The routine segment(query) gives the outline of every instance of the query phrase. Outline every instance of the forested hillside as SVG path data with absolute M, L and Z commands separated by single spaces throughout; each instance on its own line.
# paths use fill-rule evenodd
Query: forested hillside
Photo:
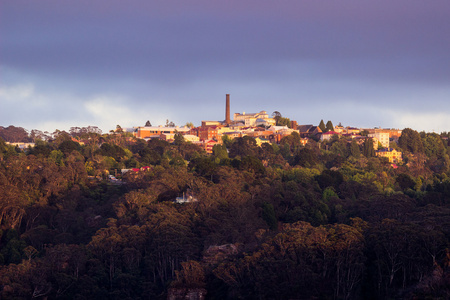
M 125 133 L 100 134 L 94 130 L 78 130 L 68 133 L 59 131 L 46 141 L 35 137 L 36 146 L 22 151 L 0 140 L 0 299 L 167 299 L 168 295 L 193 291 L 205 294 L 207 299 L 450 299 L 450 166 L 448 136 L 405 129 L 397 144 L 391 146 L 403 151 L 403 164 L 393 165 L 385 159 L 374 156 L 369 139 L 362 145 L 336 137 L 325 143 L 311 142 L 301 147 L 299 135 L 295 133 L 283 139 L 279 145 L 263 144 L 260 148 L 252 137 L 236 138 L 215 146 L 212 156 L 177 135 L 173 144 L 160 140 L 138 140 Z M 198 201 L 179 204 L 173 200 L 187 193 Z M 121 169 L 134 169 L 125 173 L 121 176 Z

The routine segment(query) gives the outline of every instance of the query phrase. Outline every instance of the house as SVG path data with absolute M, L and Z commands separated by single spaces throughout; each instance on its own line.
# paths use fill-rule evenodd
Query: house
M 295 131 L 296 132 L 298 133 L 299 131 L 295 129 L 288 128 L 286 125 L 282 126 L 278 126 L 272 125 L 266 130 L 274 133 L 282 134 L 284 135 L 288 135 Z
M 156 136 L 160 136 L 163 134 L 173 134 L 178 133 L 185 134 L 189 133 L 190 129 L 191 128 L 185 127 L 177 127 L 179 126 L 173 127 L 165 127 L 161 125 L 159 126 L 145 126 L 135 127 L 134 130 L 133 135 L 137 138 L 145 139 L 146 138 L 150 138 Z
M 308 137 L 315 134 L 322 133 L 322 131 L 318 126 L 310 125 L 299 125 L 298 124 L 297 129 L 301 137 Z
M 392 148 L 384 148 L 379 150 L 378 150 L 375 152 L 377 157 L 384 157 L 388 158 L 389 162 L 392 163 L 398 163 L 402 161 L 402 152 L 400 152 Z
M 268 131 L 263 129 L 264 130 L 255 130 L 251 132 L 247 132 L 247 135 L 255 138 L 269 139 L 270 135 L 273 135 L 273 133 L 272 131 Z
M 35 143 L 31 143 L 17 142 L 6 142 L 6 144 L 16 147 L 17 147 L 22 150 L 27 149 L 29 147 L 33 148 L 35 145 Z
M 232 139 L 236 138 L 241 137 L 243 136 L 242 132 L 238 131 L 235 131 L 231 132 L 225 132 L 222 134 L 227 136 L 231 139 Z
M 341 135 L 337 132 L 333 131 L 327 131 L 329 132 L 322 133 L 321 138 L 320 136 L 320 141 L 323 141 L 331 139 L 334 135 Z
M 334 129 L 335 132 L 342 133 L 344 132 L 344 128 L 339 122 L 339 125 L 335 126 Z
M 346 127 L 345 130 L 346 133 L 351 134 L 358 134 L 362 131 L 358 128 L 352 127 Z
M 185 140 L 186 141 L 191 142 L 195 142 L 200 140 L 198 136 L 197 135 L 189 134 L 185 134 L 187 135 L 183 135 L 183 136 Z
M 204 140 L 204 141 L 213 139 L 217 140 L 219 139 L 218 132 L 218 127 L 216 126 L 211 126 L 207 127 L 202 127 L 198 129 L 198 138 L 199 136 L 200 140 Z
M 189 189 L 188 191 L 187 189 L 186 193 L 183 193 L 182 197 L 176 197 L 174 201 L 176 203 L 181 204 L 194 202 L 198 202 L 198 200 Z
M 212 148 L 213 150 L 214 145 L 218 144 L 222 144 L 214 140 L 204 140 L 206 141 L 193 142 L 193 144 L 195 144 L 204 149 L 208 154 L 212 154 L 213 153 Z

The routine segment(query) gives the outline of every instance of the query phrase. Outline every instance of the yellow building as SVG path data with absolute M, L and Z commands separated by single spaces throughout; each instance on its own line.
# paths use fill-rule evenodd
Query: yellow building
M 396 151 L 395 149 L 391 148 L 386 148 L 376 151 L 376 156 L 380 157 L 384 157 L 388 158 L 389 162 L 392 163 L 400 163 L 402 160 L 402 152 Z
M 174 127 L 152 126 L 146 126 L 142 127 L 135 127 L 134 130 L 133 134 L 135 137 L 144 139 L 145 138 L 149 138 L 153 136 L 159 136 L 163 134 L 167 135 L 170 134 L 180 133 L 184 135 L 184 134 L 188 134 L 190 132 L 190 128 L 186 127 L 177 127 L 179 126 Z

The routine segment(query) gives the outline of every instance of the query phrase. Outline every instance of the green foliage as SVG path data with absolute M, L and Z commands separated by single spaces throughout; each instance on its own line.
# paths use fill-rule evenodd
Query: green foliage
M 242 157 L 247 156 L 257 156 L 258 150 L 258 148 L 256 142 L 254 138 L 249 136 L 245 136 L 243 137 L 239 137 L 234 139 L 229 150 L 229 154 L 230 158 L 234 158 L 238 156 Z
M 277 229 L 277 220 L 274 209 L 273 205 L 270 203 L 264 202 L 263 205 L 262 217 L 272 231 Z
M 333 187 L 337 191 L 341 183 L 343 183 L 344 179 L 342 175 L 339 171 L 328 170 L 324 170 L 321 174 L 321 175 L 316 176 L 316 181 L 317 181 L 319 185 L 323 190 L 328 187 Z
M 101 135 L 72 128 L 70 134 L 56 131 L 56 140 L 47 142 L 38 141 L 36 147 L 20 154 L 0 140 L 0 297 L 7 299 L 37 298 L 62 299 L 122 299 L 167 298 L 170 287 L 191 292 L 205 288 L 210 299 L 371 299 L 412 298 L 447 299 L 448 261 L 450 194 L 447 147 L 437 134 L 419 133 L 424 150 L 408 155 L 408 162 L 395 168 L 374 155 L 369 138 L 362 149 L 356 142 L 336 137 L 327 142 L 328 150 L 321 149 L 313 142 L 301 147 L 298 133 L 283 138 L 280 145 L 265 143 L 259 148 L 251 137 L 225 141 L 224 145 L 216 145 L 211 156 L 192 144 L 180 140 L 172 144 L 160 140 L 142 141 L 120 134 Z M 120 168 L 150 167 L 121 174 Z M 175 197 L 191 199 L 184 204 L 174 203 Z M 119 180 L 110 180 L 105 174 L 110 169 Z M 71 141 L 75 135 L 84 145 Z M 415 135 L 406 129 L 404 138 Z
M 213 157 L 219 159 L 219 161 L 228 158 L 228 152 L 225 145 L 223 144 L 217 144 L 213 146 Z
M 438 134 L 434 133 L 430 133 L 426 135 L 424 139 L 422 139 L 424 147 L 424 151 L 428 158 L 442 158 L 447 152 L 441 138 Z
M 63 140 L 59 145 L 58 149 L 64 153 L 67 154 L 72 152 L 73 151 L 77 151 L 81 148 L 80 147 L 79 143 L 75 142 L 71 140 Z
M 350 154 L 355 158 L 359 158 L 361 154 L 361 152 L 360 148 L 358 144 L 355 140 L 352 140 L 350 147 Z
M 323 131 L 321 132 L 325 132 L 326 130 L 326 126 L 323 120 L 324 119 L 322 119 L 319 124 L 318 127 Z
M 318 162 L 318 157 L 315 151 L 311 149 L 307 148 L 302 148 L 298 150 L 293 159 L 293 165 L 299 165 L 303 167 L 311 168 L 312 167 Z
M 413 154 L 418 153 L 422 153 L 424 152 L 424 148 L 421 137 L 420 136 L 418 132 L 409 128 L 408 128 L 403 129 L 403 130 L 398 143 L 400 147 L 403 151 L 407 151 L 413 153 Z
M 371 157 L 375 156 L 375 152 L 374 148 L 373 139 L 371 138 L 366 138 L 363 147 L 363 155 L 368 158 Z
M 49 160 L 53 162 L 59 166 L 64 166 L 64 153 L 60 150 L 54 150 L 50 153 L 49 158 Z
M 345 158 L 349 156 L 348 146 L 347 142 L 343 139 L 340 138 L 335 135 L 336 137 L 336 139 L 332 141 L 332 144 L 330 148 L 330 151 L 334 154 L 341 157 Z
M 333 197 L 338 198 L 338 196 L 335 191 L 334 188 L 330 187 L 329 187 L 325 188 L 325 189 L 323 193 L 323 200 L 328 201 Z
M 180 133 L 176 133 L 174 136 L 174 144 L 177 145 L 183 145 L 181 144 L 185 143 L 185 141 L 184 136 Z
M 408 174 L 402 173 L 397 176 L 396 181 L 399 185 L 402 190 L 405 191 L 409 189 L 415 190 L 414 189 L 416 183 Z
M 288 145 L 291 153 L 295 153 L 296 150 L 300 148 L 301 144 L 300 143 L 300 135 L 296 132 L 294 131 L 289 135 L 282 138 L 280 142 L 280 146 L 283 147 L 285 146 L 283 145 Z
M 279 126 L 286 126 L 290 127 L 291 123 L 290 119 L 289 118 L 281 117 L 276 120 L 276 125 Z
M 334 131 L 334 127 L 332 122 L 329 120 L 329 122 L 328 120 L 325 126 L 326 128 L 326 131 Z

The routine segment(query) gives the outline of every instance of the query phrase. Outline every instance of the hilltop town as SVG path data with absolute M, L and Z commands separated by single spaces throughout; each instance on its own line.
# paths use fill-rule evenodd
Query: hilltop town
M 330 120 L 325 124 L 322 119 L 319 125 L 298 125 L 297 121 L 282 117 L 281 113 L 275 112 L 270 116 L 265 110 L 257 113 L 235 113 L 232 121 L 230 117 L 230 95 L 226 94 L 226 100 L 225 121 L 202 121 L 201 127 L 186 126 L 182 127 L 165 125 L 167 126 L 139 126 L 127 130 L 135 137 L 146 140 L 157 139 L 173 142 L 176 134 L 183 136 L 184 140 L 188 141 L 203 148 L 206 152 L 211 154 L 215 145 L 222 144 L 224 139 L 231 140 L 235 138 L 247 136 L 255 139 L 257 145 L 260 146 L 264 143 L 274 144 L 280 144 L 281 140 L 293 134 L 298 140 L 301 145 L 305 146 L 309 141 L 324 142 L 334 139 L 344 139 L 349 143 L 354 141 L 361 146 L 368 138 L 372 139 L 373 147 L 377 156 L 385 157 L 392 163 L 398 163 L 402 161 L 402 154 L 397 147 L 392 148 L 391 145 L 396 145 L 403 130 L 396 129 L 343 127 L 341 124 L 334 126 Z
M 224 120 L 204 120 L 200 126 L 177 126 L 168 120 L 165 125 L 152 126 L 149 120 L 144 125 L 126 129 L 119 126 L 104 135 L 98 127 L 73 127 L 67 132 L 58 130 L 51 134 L 37 130 L 29 132 L 19 127 L 0 127 L 0 299 L 173 299 L 450 299 L 450 154 L 449 133 L 418 132 L 412 129 L 357 128 L 322 120 L 316 124 L 301 124 L 282 116 L 281 112 L 236 113 L 231 115 L 230 96 L 226 95 Z

